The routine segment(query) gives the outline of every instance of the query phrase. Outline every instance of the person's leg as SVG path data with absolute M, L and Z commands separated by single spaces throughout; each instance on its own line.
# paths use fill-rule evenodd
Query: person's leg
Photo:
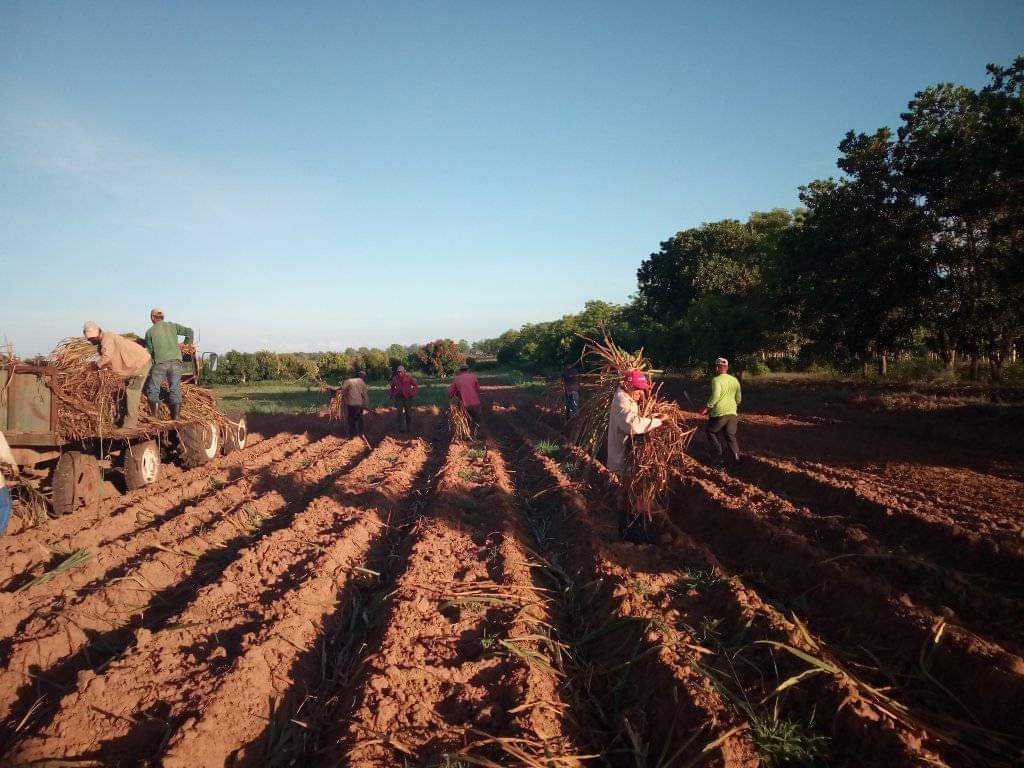
M 345 405 L 346 413 L 346 420 L 348 436 L 350 437 L 354 437 L 356 433 L 356 417 L 357 409 L 355 406 Z
M 570 418 L 574 418 L 579 414 L 580 402 L 580 394 L 577 390 L 577 392 L 572 392 L 570 396 L 571 402 Z
M 356 422 L 358 430 L 358 434 L 364 434 L 364 417 L 365 409 L 359 405 L 356 410 Z
M 411 433 L 412 429 L 412 404 L 411 399 L 405 399 L 403 403 L 405 420 L 405 431 Z
M 160 391 L 163 382 L 166 376 L 164 362 L 151 366 L 150 374 L 146 386 L 146 393 L 152 413 L 155 418 L 159 418 Z
M 482 419 L 481 416 L 481 405 L 467 407 L 467 411 L 471 422 L 472 434 L 474 438 L 478 436 L 481 426 Z
M 725 438 L 729 446 L 733 460 L 738 462 L 740 459 L 740 454 L 737 437 L 738 419 L 737 415 L 727 416 L 724 431 Z
M 723 460 L 723 451 L 724 447 L 721 441 L 719 433 L 725 425 L 723 417 L 711 417 L 708 421 L 705 430 L 707 436 L 714 448 L 719 461 Z
M 182 402 L 181 381 L 181 372 L 179 366 L 174 361 L 167 363 L 168 369 L 167 377 L 169 389 L 169 401 L 172 420 L 177 420 Z
M 143 386 L 146 382 L 148 373 L 151 367 L 148 363 L 146 368 L 138 373 L 137 375 L 129 378 L 127 382 L 126 393 L 126 413 L 122 426 L 129 429 L 138 426 L 139 408 L 142 394 Z

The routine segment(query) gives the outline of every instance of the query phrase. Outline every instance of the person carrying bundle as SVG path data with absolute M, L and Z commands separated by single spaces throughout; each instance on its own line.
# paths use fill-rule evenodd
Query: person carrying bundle
M 700 411 L 701 415 L 710 415 L 704 431 L 717 452 L 717 462 L 724 464 L 724 448 L 727 443 L 733 462 L 740 463 L 740 453 L 737 438 L 738 407 L 742 399 L 740 382 L 728 373 L 729 363 L 727 359 L 721 357 L 716 360 L 716 375 L 712 380 L 711 394 L 704 408 Z
M 644 538 L 643 525 L 647 518 L 643 510 L 628 509 L 625 490 L 628 486 L 628 475 L 633 439 L 660 427 L 663 422 L 657 417 L 644 417 L 640 415 L 640 402 L 651 390 L 650 379 L 640 370 L 630 370 L 623 378 L 615 392 L 611 404 L 607 434 L 607 456 L 606 467 L 622 481 L 623 494 L 619 504 L 619 521 L 620 535 L 625 539 L 640 540 Z
M 126 384 L 125 397 L 125 414 L 120 423 L 121 428 L 131 429 L 137 426 L 143 386 L 152 367 L 152 358 L 149 352 L 137 342 L 112 332 L 102 330 L 94 321 L 86 321 L 83 327 L 83 334 L 86 339 L 100 349 L 99 358 L 93 363 L 93 367 L 98 370 L 108 369 L 125 379 Z
M 163 309 L 153 307 L 150 317 L 153 324 L 145 333 L 145 343 L 153 361 L 146 392 L 153 416 L 159 418 L 159 406 L 161 387 L 166 382 L 168 389 L 168 402 L 172 421 L 178 419 L 182 401 L 180 364 L 182 360 L 182 352 L 178 342 L 178 336 L 184 337 L 184 345 L 193 344 L 193 329 L 178 324 L 165 321 Z
M 480 385 L 477 376 L 469 371 L 469 366 L 465 363 L 460 366 L 459 371 L 448 391 L 449 398 L 457 401 L 466 413 L 472 426 L 473 437 L 475 438 L 481 425 L 481 411 L 482 407 L 480 395 Z
M 399 365 L 390 383 L 390 393 L 396 404 L 400 432 L 411 432 L 412 410 L 412 403 L 418 392 L 418 383 L 406 370 L 403 366 Z
M 340 387 L 323 386 L 322 390 L 332 394 L 340 393 L 341 400 L 345 407 L 348 432 L 350 438 L 364 433 L 364 410 L 370 407 L 370 400 L 368 388 L 365 382 L 366 371 L 359 371 L 356 376 L 345 379 Z

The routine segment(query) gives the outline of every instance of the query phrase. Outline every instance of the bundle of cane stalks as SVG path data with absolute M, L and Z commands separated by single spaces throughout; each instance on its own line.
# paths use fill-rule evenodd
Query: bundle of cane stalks
M 650 517 L 666 508 L 671 466 L 679 464 L 696 432 L 696 427 L 689 424 L 685 412 L 675 403 L 660 396 L 660 385 L 656 385 L 639 404 L 640 415 L 645 418 L 658 417 L 662 422 L 661 426 L 633 440 L 632 460 L 627 475 L 627 498 L 633 512 Z M 618 346 L 605 334 L 602 342 L 587 338 L 582 358 L 589 372 L 580 376 L 588 395 L 572 425 L 572 440 L 593 456 L 597 455 L 606 437 L 611 406 L 616 391 L 629 371 L 636 370 L 649 374 L 652 370 L 642 351 L 631 353 Z
M 53 373 L 53 396 L 58 399 L 57 416 L 57 430 L 62 438 L 76 440 L 91 437 L 108 435 L 117 429 L 119 407 L 126 385 L 125 379 L 109 370 L 96 370 L 91 366 L 98 353 L 97 348 L 83 338 L 75 337 L 61 342 L 49 356 L 49 366 Z M 213 392 L 185 382 L 182 386 L 182 404 L 178 420 L 184 422 L 212 422 L 225 429 L 229 421 L 218 411 Z M 152 415 L 144 403 L 141 407 L 138 427 L 132 431 L 140 434 L 157 432 L 172 422 L 166 405 L 161 404 L 158 413 Z
M 469 442 L 472 437 L 472 432 L 468 416 L 464 408 L 458 403 L 452 402 L 449 406 L 448 420 L 452 442 Z

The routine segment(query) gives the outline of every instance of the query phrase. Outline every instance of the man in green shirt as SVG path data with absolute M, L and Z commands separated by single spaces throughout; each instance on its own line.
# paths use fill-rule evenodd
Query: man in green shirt
M 741 389 L 739 381 L 728 373 L 729 361 L 721 357 L 716 360 L 717 375 L 712 379 L 711 393 L 705 407 L 701 411 L 702 415 L 710 415 L 705 432 L 716 450 L 719 462 L 723 462 L 724 449 L 727 442 L 733 461 L 740 462 L 740 454 L 737 440 L 738 408 L 741 401 Z
M 168 387 L 168 401 L 172 420 L 177 420 L 182 402 L 180 365 L 183 356 L 178 341 L 179 336 L 184 337 L 184 344 L 189 345 L 193 342 L 193 329 L 178 324 L 165 321 L 163 309 L 155 308 L 151 312 L 152 325 L 145 334 L 145 343 L 153 361 L 146 392 L 153 415 L 159 418 L 158 410 L 162 385 L 166 382 Z

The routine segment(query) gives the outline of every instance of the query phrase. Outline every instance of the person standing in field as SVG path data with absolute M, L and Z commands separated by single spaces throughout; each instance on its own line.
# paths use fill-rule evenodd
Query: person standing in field
M 184 337 L 183 345 L 193 344 L 193 329 L 178 324 L 165 321 L 163 309 L 153 308 L 150 316 L 152 325 L 145 334 L 145 345 L 153 360 L 146 391 L 152 413 L 158 419 L 161 387 L 166 381 L 168 388 L 168 401 L 172 420 L 178 420 L 182 400 L 180 364 L 182 360 L 182 351 L 178 341 L 179 336 Z
M 112 332 L 102 330 L 94 321 L 86 321 L 83 327 L 83 334 L 88 341 L 100 348 L 100 356 L 92 365 L 98 370 L 108 369 L 125 379 L 126 386 L 125 399 L 125 414 L 119 426 L 129 429 L 137 426 L 143 387 L 152 366 L 152 358 L 147 349 L 130 339 Z
M 369 391 L 365 381 L 366 375 L 365 371 L 359 371 L 356 376 L 345 380 L 340 388 L 342 400 L 345 406 L 348 431 L 350 437 L 364 434 L 364 410 L 370 407 Z
M 580 392 L 579 369 L 574 365 L 570 365 L 563 370 L 562 379 L 564 394 L 566 417 L 567 421 L 572 419 L 579 413 L 580 401 Z
M 400 432 L 411 432 L 412 412 L 412 403 L 418 392 L 418 384 L 402 365 L 398 366 L 390 384 L 390 393 L 396 405 Z
M 716 375 L 712 380 L 711 393 L 705 407 L 700 411 L 701 415 L 708 415 L 709 419 L 705 429 L 707 436 L 715 449 L 719 463 L 724 463 L 724 451 L 727 444 L 732 460 L 737 463 L 741 460 L 737 438 L 738 418 L 738 407 L 742 401 L 740 381 L 728 373 L 729 363 L 727 359 L 721 357 L 716 360 Z
M 610 408 L 607 435 L 607 456 L 606 467 L 620 478 L 622 491 L 618 502 L 620 536 L 626 540 L 643 541 L 646 537 L 644 527 L 648 510 L 634 510 L 629 508 L 626 491 L 629 483 L 629 468 L 634 438 L 647 433 L 661 426 L 662 420 L 656 417 L 644 417 L 640 415 L 640 403 L 651 390 L 650 380 L 642 371 L 631 370 L 625 376 L 614 394 Z
M 472 425 L 473 437 L 477 437 L 482 421 L 482 405 L 480 395 L 480 386 L 477 376 L 470 371 L 468 365 L 464 363 L 460 366 L 459 371 L 448 391 L 449 398 L 457 400 L 466 413 Z

